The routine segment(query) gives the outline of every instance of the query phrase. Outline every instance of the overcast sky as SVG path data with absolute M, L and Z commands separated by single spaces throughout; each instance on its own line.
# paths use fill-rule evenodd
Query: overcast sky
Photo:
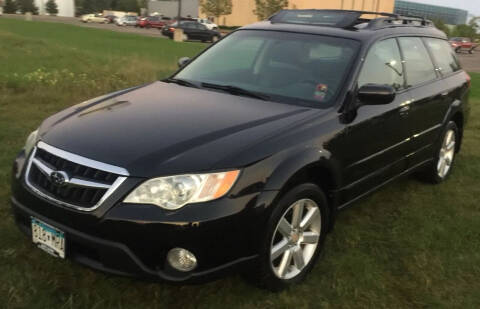
M 479 0 L 405 0 L 408 1 L 431 4 L 451 7 L 461 9 L 468 10 L 470 15 L 471 14 L 476 16 L 480 16 L 480 5 Z

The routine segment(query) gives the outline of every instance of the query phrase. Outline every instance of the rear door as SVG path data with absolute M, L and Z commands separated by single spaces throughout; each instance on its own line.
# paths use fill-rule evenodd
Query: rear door
M 411 150 L 409 156 L 409 166 L 413 167 L 424 162 L 432 157 L 435 143 L 442 129 L 442 123 L 449 106 L 448 101 L 448 84 L 441 76 L 440 69 L 435 67 L 433 60 L 425 44 L 425 40 L 419 37 L 400 37 L 399 42 L 403 56 L 406 74 L 407 85 L 411 97 L 411 101 L 409 115 L 409 123 L 411 131 Z

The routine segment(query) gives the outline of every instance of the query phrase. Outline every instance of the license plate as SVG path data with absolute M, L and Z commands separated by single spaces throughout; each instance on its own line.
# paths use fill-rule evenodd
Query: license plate
M 33 243 L 37 245 L 37 247 L 54 256 L 61 258 L 65 258 L 65 236 L 63 232 L 31 216 L 32 239 Z

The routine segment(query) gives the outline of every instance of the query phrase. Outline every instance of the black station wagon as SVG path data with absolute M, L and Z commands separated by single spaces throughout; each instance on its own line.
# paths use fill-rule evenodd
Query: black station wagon
M 444 34 L 426 20 L 381 13 L 321 10 L 283 10 L 267 21 L 244 27 L 225 37 L 192 60 L 181 58 L 179 71 L 167 79 L 110 94 L 76 105 L 48 118 L 29 137 L 24 148 L 15 160 L 12 181 L 12 208 L 18 226 L 40 248 L 57 257 L 68 258 L 105 272 L 184 283 L 211 279 L 233 269 L 241 269 L 262 286 L 276 290 L 301 281 L 312 268 L 319 255 L 326 235 L 331 230 L 338 212 L 360 198 L 400 176 L 416 171 L 429 182 L 440 183 L 451 173 L 456 153 L 460 150 L 463 129 L 469 113 L 468 100 L 470 78 L 462 69 Z

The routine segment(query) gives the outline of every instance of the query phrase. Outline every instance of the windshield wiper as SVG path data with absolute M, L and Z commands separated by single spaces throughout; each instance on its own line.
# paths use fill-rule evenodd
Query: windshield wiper
M 271 98 L 267 95 L 266 95 L 251 91 L 236 86 L 228 85 L 223 85 L 208 83 L 201 83 L 202 87 L 206 88 L 222 90 L 231 94 L 236 95 L 246 96 L 262 100 L 268 100 Z
M 183 86 L 195 88 L 200 88 L 199 86 L 193 83 L 186 80 L 173 78 L 168 78 L 163 80 L 163 82 L 169 83 L 174 83 Z

